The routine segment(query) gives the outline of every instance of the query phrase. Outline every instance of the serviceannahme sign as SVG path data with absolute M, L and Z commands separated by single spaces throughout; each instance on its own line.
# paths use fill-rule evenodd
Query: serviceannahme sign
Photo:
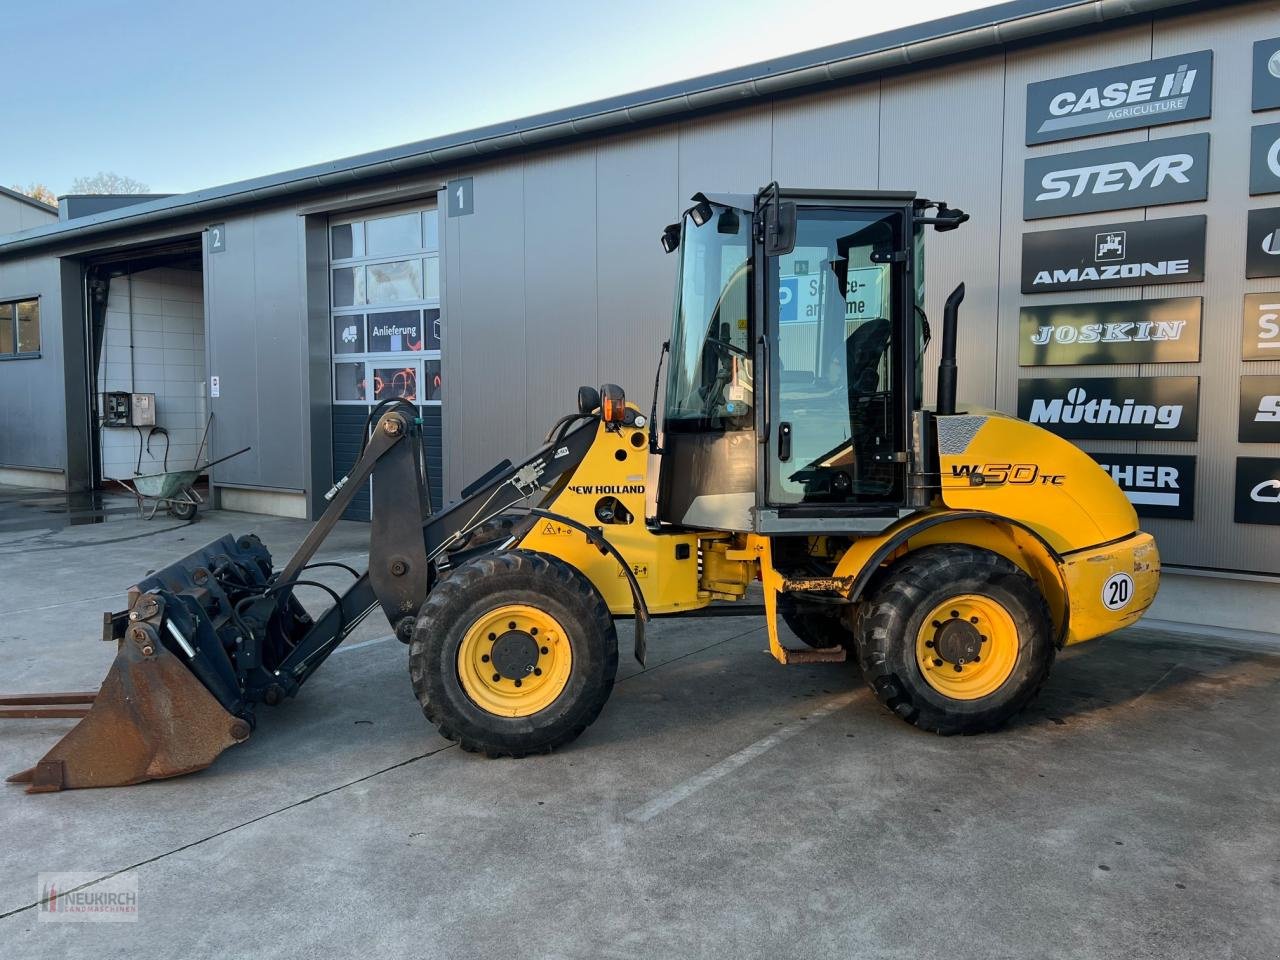
M 1027 91 L 1026 145 L 1031 145 L 1096 134 L 1210 117 L 1211 109 L 1212 51 L 1206 50 L 1172 57 L 1136 63 L 1029 84 Z
M 1194 503 L 1196 460 L 1195 456 L 1148 454 L 1090 453 L 1092 457 L 1108 472 L 1133 505 L 1139 517 L 1194 520 Z
M 1030 158 L 1024 161 L 1024 219 L 1029 220 L 1055 216 L 1203 200 L 1208 196 L 1209 133 L 1125 144 L 1063 154 Z
M 1019 365 L 1027 366 L 1144 363 L 1153 362 L 1197 362 L 1200 358 L 1202 301 L 1199 296 L 1142 300 L 1024 306 L 1020 311 Z
M 1154 378 L 1141 377 L 1036 379 L 1020 381 L 1018 387 L 1018 416 L 1065 438 L 1099 440 L 1197 440 L 1199 377 L 1185 376 Z
M 1035 232 L 1023 235 L 1021 290 L 1025 293 L 1203 281 L 1204 267 L 1206 216 L 1200 215 Z

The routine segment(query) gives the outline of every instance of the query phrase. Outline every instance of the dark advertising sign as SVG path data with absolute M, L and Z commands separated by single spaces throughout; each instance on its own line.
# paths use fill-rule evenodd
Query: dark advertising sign
M 1250 375 L 1240 377 L 1239 418 L 1238 441 L 1244 443 L 1280 443 L 1280 376 L 1260 376 Z
M 1021 290 L 1025 293 L 1201 281 L 1204 277 L 1206 216 L 1200 215 L 1036 232 L 1023 235 Z
M 1190 520 L 1194 518 L 1194 503 L 1196 460 L 1194 456 L 1145 454 L 1113 454 L 1091 453 L 1092 457 L 1108 472 L 1133 505 L 1140 517 L 1179 519 Z
M 1097 134 L 1210 117 L 1211 110 L 1212 51 L 1206 50 L 1172 57 L 1135 63 L 1029 84 L 1027 90 L 1026 145 L 1031 145 Z
M 1251 131 L 1250 170 L 1250 195 L 1259 195 L 1280 192 L 1280 123 L 1255 126 Z
M 1024 161 L 1024 219 L 1030 219 L 1203 200 L 1208 196 L 1209 133 L 1200 134 L 1098 148 L 1063 154 L 1030 158 Z
M 1198 297 L 1026 306 L 1020 309 L 1019 365 L 1027 366 L 1148 363 L 1153 362 L 1197 362 L 1200 358 L 1202 300 Z
M 1244 295 L 1242 358 L 1246 360 L 1280 359 L 1280 292 Z
M 1236 460 L 1236 473 L 1234 497 L 1234 519 L 1236 523 L 1280 525 L 1280 459 L 1243 457 Z
M 1018 416 L 1067 439 L 1126 440 L 1193 440 L 1197 439 L 1199 378 L 1192 376 L 1155 378 L 1135 377 L 1020 380 L 1018 387 Z
M 1280 37 L 1254 42 L 1253 53 L 1252 109 L 1256 112 L 1280 107 Z
M 1246 276 L 1250 278 L 1280 276 L 1280 208 L 1265 208 L 1248 211 L 1246 263 Z

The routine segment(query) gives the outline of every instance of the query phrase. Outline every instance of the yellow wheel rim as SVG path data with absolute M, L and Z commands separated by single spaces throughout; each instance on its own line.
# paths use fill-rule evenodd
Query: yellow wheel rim
M 1019 645 L 1017 630 L 1012 617 L 1003 605 L 988 597 L 972 594 L 956 595 L 935 607 L 925 618 L 917 634 L 916 645 L 917 662 L 924 678 L 931 687 L 949 698 L 960 700 L 975 700 L 993 693 L 1008 680 L 1018 659 Z
M 568 637 L 560 623 L 542 609 L 522 604 L 507 604 L 485 613 L 466 630 L 457 655 L 457 670 L 462 687 L 471 701 L 482 710 L 502 717 L 525 717 L 537 713 L 555 701 L 567 684 L 572 666 L 572 653 Z

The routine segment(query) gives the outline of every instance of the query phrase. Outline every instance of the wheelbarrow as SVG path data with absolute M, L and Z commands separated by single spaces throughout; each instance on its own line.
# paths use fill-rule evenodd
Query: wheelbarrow
M 205 501 L 193 487 L 198 476 L 212 466 L 226 461 L 249 451 L 252 447 L 246 447 L 233 453 L 188 470 L 172 471 L 136 476 L 130 480 L 114 480 L 136 498 L 140 516 L 144 519 L 152 519 L 163 504 L 168 514 L 180 520 L 189 521 L 195 518 L 198 506 Z

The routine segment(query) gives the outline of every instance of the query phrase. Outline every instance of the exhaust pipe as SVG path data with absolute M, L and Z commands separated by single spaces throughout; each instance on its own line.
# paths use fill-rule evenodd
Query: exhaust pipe
M 965 286 L 962 281 L 951 293 L 945 302 L 943 322 L 941 356 L 938 369 L 936 414 L 940 416 L 954 415 L 956 411 L 957 376 L 956 343 L 959 306 L 965 295 Z

